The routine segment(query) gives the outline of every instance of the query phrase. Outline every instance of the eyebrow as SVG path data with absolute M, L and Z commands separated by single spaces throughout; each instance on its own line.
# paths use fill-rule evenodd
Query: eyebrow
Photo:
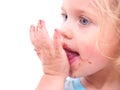
M 88 15 L 92 18 L 95 17 L 93 18 L 97 18 L 97 13 L 95 13 L 92 9 L 91 11 L 84 8 L 76 8 L 78 9 L 74 9 L 74 12 L 78 14 L 83 14 Z M 67 11 L 63 8 L 65 7 L 61 7 L 61 11 L 62 10 L 66 12 Z M 93 15 L 93 13 L 94 13 L 94 14 Z

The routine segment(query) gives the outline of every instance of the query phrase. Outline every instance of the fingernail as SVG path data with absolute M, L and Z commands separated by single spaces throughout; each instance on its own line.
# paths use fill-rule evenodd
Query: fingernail
M 58 29 L 55 29 L 56 35 L 59 39 L 61 43 L 63 40 L 63 36 L 62 38 L 61 34 Z
M 55 28 L 55 32 L 58 32 L 57 28 L 56 30 Z
M 41 29 L 44 25 L 44 21 L 43 20 L 39 20 L 38 24 L 39 23 L 38 25 L 40 26 Z
M 55 35 L 56 37 L 61 39 L 61 35 L 58 29 L 55 29 Z
M 32 25 L 31 24 L 30 29 L 34 30 L 34 25 Z
M 56 36 L 60 36 L 60 32 L 59 34 L 58 29 L 55 29 L 55 33 L 58 35 Z
M 42 24 L 42 20 L 39 20 L 39 24 Z
M 30 28 L 33 28 L 33 25 L 31 25 Z

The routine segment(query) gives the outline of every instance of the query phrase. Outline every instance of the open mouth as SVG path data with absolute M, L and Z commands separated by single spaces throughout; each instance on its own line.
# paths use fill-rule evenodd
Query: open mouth
M 76 58 L 80 56 L 79 53 L 70 49 L 65 49 L 67 48 L 64 49 L 68 58 L 70 64 L 73 64 L 71 63 L 75 62 Z

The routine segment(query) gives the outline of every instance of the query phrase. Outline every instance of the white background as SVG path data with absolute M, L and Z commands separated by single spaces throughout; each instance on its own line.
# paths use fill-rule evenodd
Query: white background
M 29 32 L 30 25 L 32 24 L 36 25 L 39 19 L 44 19 L 46 22 L 47 27 L 51 37 L 55 27 L 60 27 L 60 21 L 58 18 L 60 14 L 60 8 L 62 1 L 63 0 L 0 0 L 0 90 L 35 90 L 35 88 L 37 85 L 43 73 L 42 74 L 42 69 L 40 60 L 38 58 L 30 41 Z

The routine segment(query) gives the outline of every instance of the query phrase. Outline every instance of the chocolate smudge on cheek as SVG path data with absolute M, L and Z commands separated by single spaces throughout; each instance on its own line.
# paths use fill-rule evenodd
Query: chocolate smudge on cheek
M 89 61 L 88 63 L 91 64 L 93 63 Z
M 87 60 L 89 64 L 92 64 L 92 62 L 88 60 Z

